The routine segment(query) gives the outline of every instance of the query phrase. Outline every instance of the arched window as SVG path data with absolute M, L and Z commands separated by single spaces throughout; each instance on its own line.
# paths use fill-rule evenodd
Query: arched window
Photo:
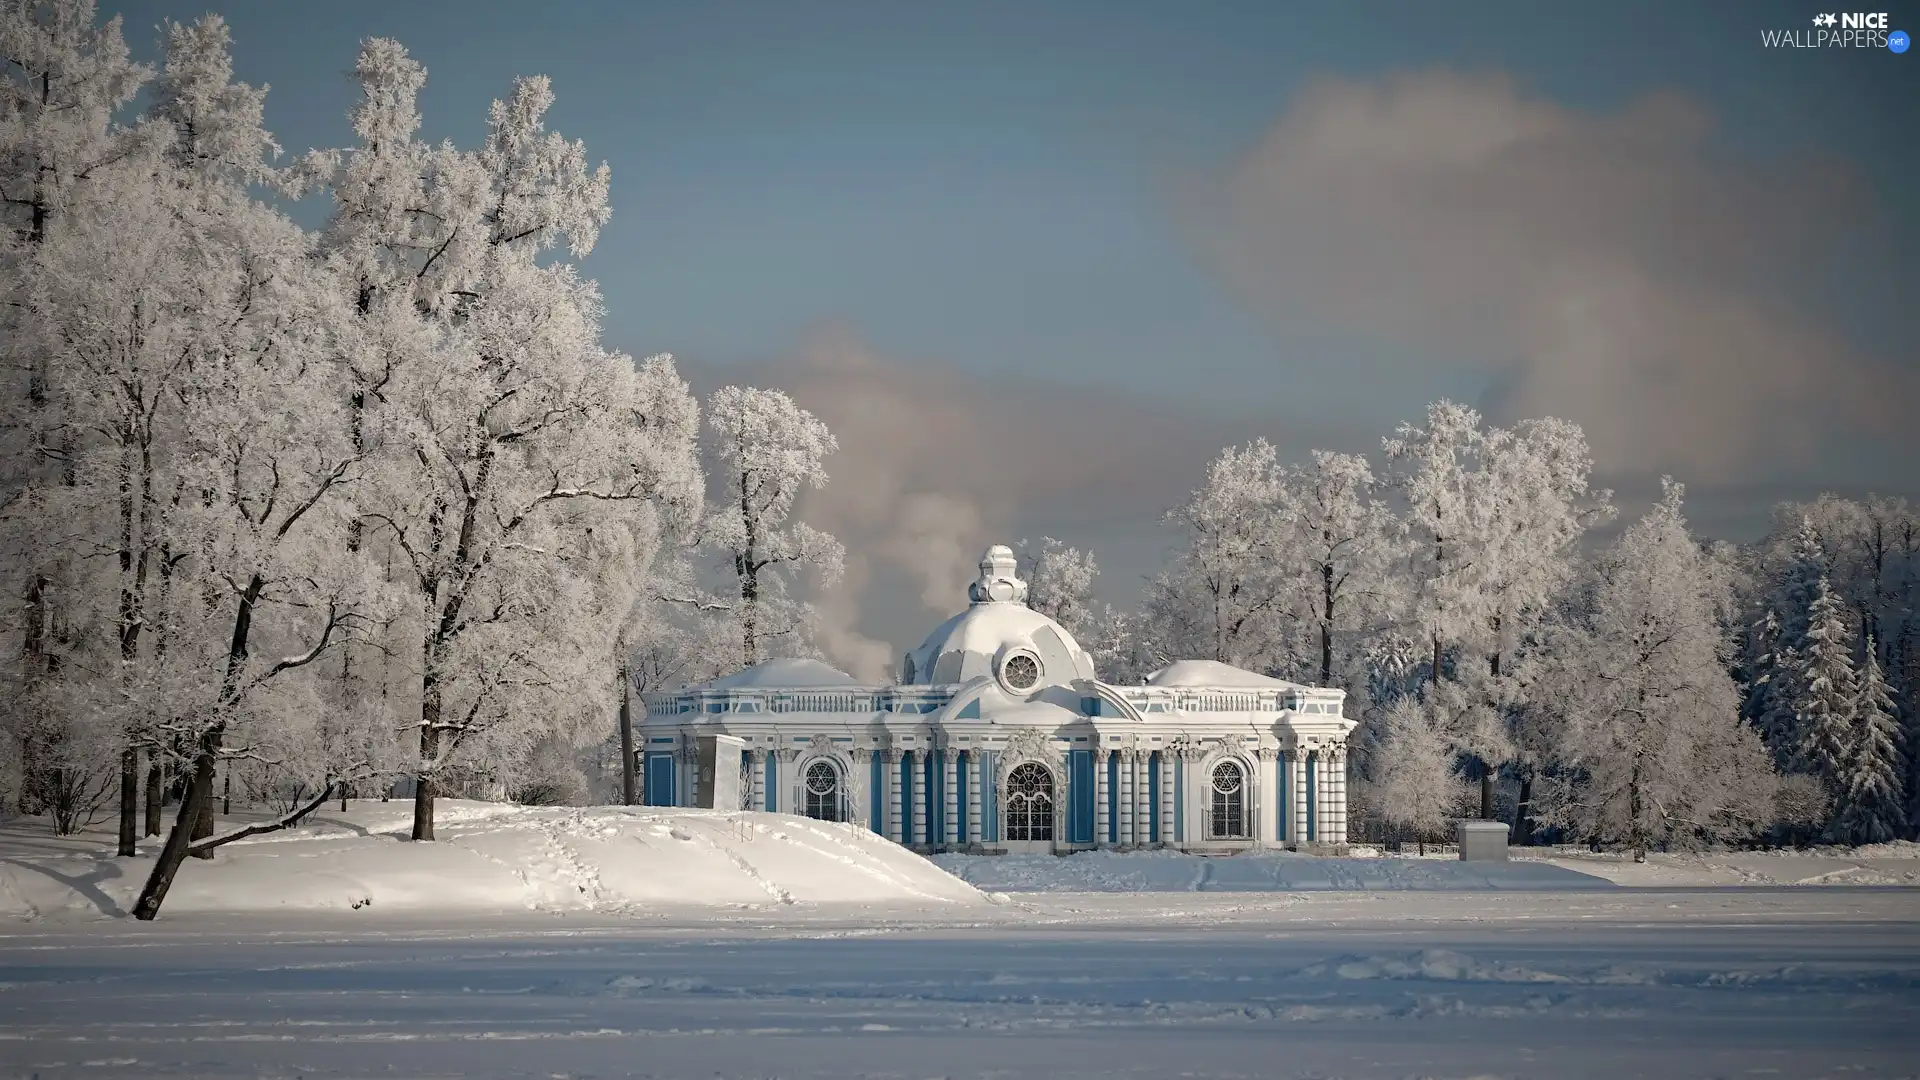
M 1247 837 L 1246 792 L 1245 773 L 1237 762 L 1223 760 L 1213 768 L 1211 780 L 1211 799 L 1209 819 L 1210 839 L 1243 839 Z
M 843 820 L 840 777 L 839 770 L 829 761 L 823 759 L 812 762 L 804 773 L 804 816 L 820 820 L 837 822 Z
M 1017 766 L 1008 777 L 1006 795 L 1007 841 L 1051 841 L 1053 837 L 1054 807 L 1053 779 L 1048 770 L 1036 763 L 1030 762 Z

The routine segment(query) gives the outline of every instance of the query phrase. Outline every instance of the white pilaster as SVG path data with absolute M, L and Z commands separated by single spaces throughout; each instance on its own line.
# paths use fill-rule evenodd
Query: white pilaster
M 1146 782 L 1146 750 L 1136 749 L 1127 758 L 1127 774 L 1133 777 L 1133 846 L 1140 847 L 1150 840 L 1154 826 L 1154 812 L 1151 805 L 1154 792 Z
M 1175 755 L 1167 751 L 1162 751 L 1160 765 L 1161 772 L 1160 787 L 1161 809 L 1161 841 L 1171 844 L 1174 838 L 1174 779 Z
M 748 751 L 750 766 L 750 810 L 763 811 L 765 807 L 765 780 L 766 772 L 765 765 L 767 750 L 762 748 L 756 748 Z
M 985 833 L 982 820 L 983 805 L 982 786 L 991 782 L 991 777 L 983 771 L 981 758 L 976 751 L 970 750 L 966 752 L 967 758 L 967 835 L 961 837 L 962 843 L 980 843 Z
M 929 801 L 931 797 L 930 786 L 926 782 L 925 751 L 914 751 L 911 764 L 911 775 L 915 796 L 913 800 L 913 838 L 916 843 L 927 844 L 931 842 L 927 832 Z
M 1312 839 L 1307 833 L 1307 778 L 1309 770 L 1309 763 L 1305 750 L 1295 750 L 1290 765 L 1294 786 L 1293 813 L 1290 828 L 1295 846 L 1311 843 Z
M 902 843 L 903 803 L 903 790 L 899 779 L 903 752 L 889 749 L 885 753 L 884 778 L 887 790 L 886 803 L 888 817 L 886 828 L 888 838 L 897 843 Z
M 1119 754 L 1118 776 L 1120 789 L 1118 803 L 1120 814 L 1118 837 L 1121 847 L 1132 847 L 1135 842 L 1135 817 L 1133 762 L 1135 752 L 1123 749 Z
M 942 753 L 942 761 L 944 808 L 944 817 L 943 824 L 944 842 L 948 847 L 958 843 L 958 779 L 957 756 L 950 747 Z
M 1347 842 L 1347 750 L 1343 745 L 1334 751 L 1330 765 L 1332 776 L 1331 788 L 1334 795 L 1330 825 L 1332 826 L 1330 840 L 1334 844 L 1343 844 Z
M 1101 749 L 1095 753 L 1095 800 L 1096 806 L 1095 843 L 1096 847 L 1109 847 L 1109 760 L 1113 751 Z

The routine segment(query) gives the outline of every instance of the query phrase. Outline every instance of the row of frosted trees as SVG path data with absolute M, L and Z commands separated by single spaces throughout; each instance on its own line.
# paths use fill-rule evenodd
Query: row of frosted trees
M 265 126 L 265 91 L 234 80 L 228 30 L 218 17 L 162 26 L 158 63 L 135 62 L 116 20 L 100 21 L 91 0 L 0 0 L 0 468 L 7 709 L 0 777 L 9 808 L 48 814 L 63 832 L 117 808 L 121 855 L 179 806 L 136 913 L 151 918 L 186 856 L 213 855 L 216 799 L 276 797 L 293 820 L 331 796 L 386 794 L 401 777 L 414 800 L 413 839 L 434 839 L 436 792 L 556 794 L 554 760 L 602 734 L 640 657 L 682 608 L 673 633 L 717 640 L 704 651 L 751 659 L 803 630 L 808 610 L 785 588 L 795 568 L 833 576 L 841 555 L 833 538 L 785 522 L 797 492 L 822 482 L 833 436 L 780 392 L 726 387 L 700 406 L 667 356 L 638 361 L 602 346 L 599 291 L 577 268 L 610 216 L 608 169 L 543 124 L 554 97 L 546 78 L 521 78 L 488 110 L 485 138 L 474 148 L 423 140 L 417 101 L 427 73 L 397 42 L 368 39 L 354 65 L 351 145 L 285 156 Z M 325 224 L 305 230 L 284 209 L 298 200 L 324 204 Z M 722 497 L 705 499 L 709 460 Z
M 1094 603 L 1092 555 L 1050 540 L 1032 554 L 1033 598 L 1093 644 L 1104 675 L 1124 682 L 1176 657 L 1206 657 L 1293 680 L 1346 687 L 1360 727 L 1354 791 L 1356 826 L 1374 837 L 1441 835 L 1453 816 L 1503 817 L 1525 843 L 1545 826 L 1558 838 L 1624 846 L 1641 855 L 1653 847 L 1753 840 L 1871 843 L 1913 835 L 1920 728 L 1920 516 L 1900 500 L 1823 498 L 1779 507 L 1773 533 L 1750 549 L 1701 541 L 1687 530 L 1680 485 L 1669 482 L 1647 515 L 1616 529 L 1610 493 L 1590 487 L 1591 458 L 1579 428 L 1550 418 L 1492 427 L 1471 409 L 1442 401 L 1385 440 L 1379 468 L 1361 456 L 1323 452 L 1291 464 L 1264 440 L 1223 451 L 1191 497 L 1169 515 L 1186 542 L 1133 611 L 1117 612 Z

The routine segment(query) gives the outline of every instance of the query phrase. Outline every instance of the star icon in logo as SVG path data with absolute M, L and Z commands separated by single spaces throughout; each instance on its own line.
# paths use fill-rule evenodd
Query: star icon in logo
M 1836 24 L 1837 20 L 1835 15 L 1828 13 L 1816 14 L 1812 19 L 1813 25 L 1818 26 L 1830 27 Z

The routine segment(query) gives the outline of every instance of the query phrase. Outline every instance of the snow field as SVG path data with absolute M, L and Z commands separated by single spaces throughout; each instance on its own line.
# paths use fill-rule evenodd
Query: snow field
M 768 1080 L 1291 1078 L 1734 1076 L 1912 1076 L 1912 1032 L 1920 1021 L 1920 931 L 1910 890 L 1609 890 L 1578 893 L 1039 894 L 976 911 L 957 905 L 885 917 L 846 909 L 784 907 L 755 925 L 688 911 L 662 920 L 509 916 L 467 926 L 316 931 L 282 919 L 244 931 L 199 919 L 158 926 L 35 927 L 0 933 L 0 1059 L 26 1076 L 251 1078 L 632 1077 Z

